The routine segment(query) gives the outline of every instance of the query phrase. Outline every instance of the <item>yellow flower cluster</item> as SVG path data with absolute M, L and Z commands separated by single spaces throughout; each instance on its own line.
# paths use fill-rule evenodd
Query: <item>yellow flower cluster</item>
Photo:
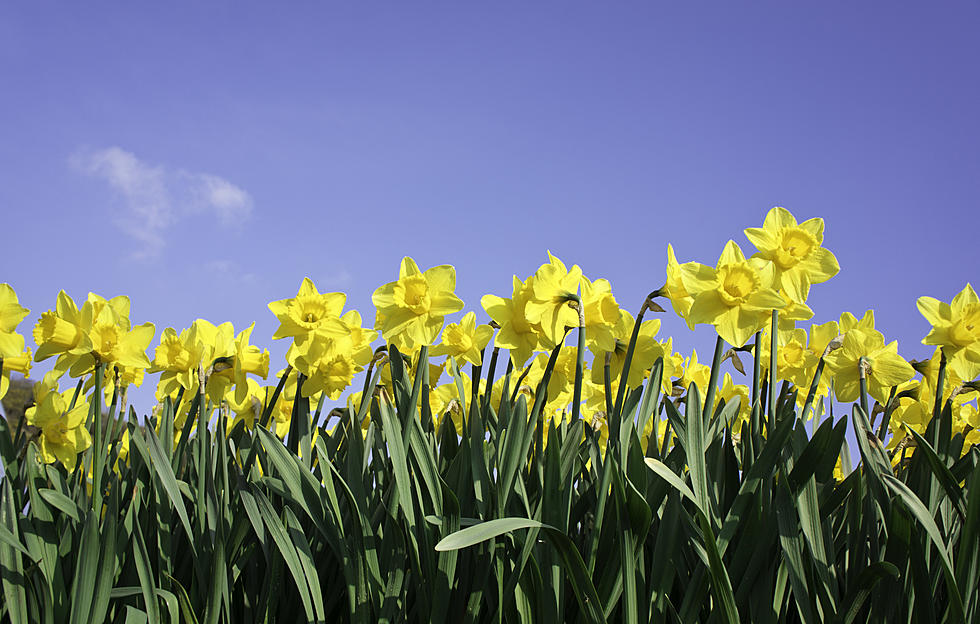
M 658 339 L 660 320 L 636 318 L 619 306 L 608 280 L 590 278 L 549 252 L 546 262 L 524 280 L 514 275 L 509 298 L 488 293 L 480 300 L 488 321 L 481 324 L 472 310 L 448 325 L 446 319 L 465 307 L 456 294 L 456 269 L 446 264 L 422 271 L 411 257 L 402 259 L 397 279 L 375 289 L 372 299 L 376 312 L 373 328 L 365 327 L 357 310 L 346 310 L 344 293 L 321 293 L 310 278 L 304 278 L 295 296 L 267 304 L 280 323 L 272 339 L 290 339 L 282 396 L 272 408 L 270 426 L 281 438 L 287 434 L 295 400 L 337 400 L 352 385 L 355 375 L 380 362 L 382 386 L 393 392 L 391 366 L 372 346 L 380 335 L 386 345 L 397 348 L 411 373 L 425 347 L 429 358 L 446 357 L 442 364 L 429 364 L 429 408 L 438 426 L 447 415 L 461 434 L 463 406 L 471 400 L 473 379 L 459 367 L 469 363 L 478 377 L 478 396 L 487 395 L 495 407 L 502 399 L 504 376 L 484 379 L 487 348 L 506 349 L 512 392 L 533 400 L 543 391 L 544 418 L 558 422 L 577 412 L 599 433 L 603 445 L 608 435 L 606 418 L 623 382 L 629 390 L 640 386 L 657 360 L 662 360 L 661 393 L 676 400 L 693 384 L 706 396 L 713 371 L 693 351 L 689 357 L 675 352 L 672 338 Z M 778 379 L 792 384 L 802 407 L 812 384 L 817 415 L 832 394 L 843 403 L 859 399 L 863 382 L 870 397 L 891 409 L 891 448 L 897 450 L 910 429 L 923 433 L 935 406 L 935 382 L 943 357 L 947 364 L 942 399 L 952 399 L 955 425 L 969 444 L 980 442 L 980 424 L 972 381 L 980 374 L 980 299 L 969 284 L 948 304 L 927 296 L 918 299 L 918 308 L 933 327 L 922 343 L 938 347 L 932 359 L 916 370 L 876 328 L 871 309 L 860 319 L 845 311 L 838 320 L 797 327 L 814 316 L 807 303 L 811 285 L 827 281 L 840 270 L 835 256 L 823 246 L 824 220 L 815 217 L 799 223 L 787 209 L 775 207 L 766 215 L 762 227 L 744 230 L 756 251 L 748 258 L 735 241 L 727 241 L 715 266 L 677 261 L 672 245 L 667 248 L 666 282 L 653 296 L 666 296 L 689 327 L 709 323 L 734 350 L 730 355 L 742 370 L 737 354 L 757 331 L 765 348 L 755 355 L 764 371 L 769 369 L 771 330 L 776 332 Z M 140 385 L 145 372 L 157 374 L 156 396 L 159 401 L 205 392 L 208 409 L 219 406 L 228 413 L 227 428 L 252 427 L 273 396 L 274 386 L 261 386 L 254 377 L 269 377 L 269 352 L 251 344 L 252 325 L 236 333 L 231 323 L 216 325 L 200 318 L 184 329 L 165 328 L 151 360 L 146 353 L 155 331 L 152 324 L 130 325 L 128 297 L 105 299 L 91 292 L 80 308 L 62 291 L 53 310 L 43 312 L 33 328 L 34 356 L 15 328 L 30 312 L 21 306 L 12 287 L 0 283 L 0 397 L 7 389 L 10 371 L 28 375 L 32 362 L 57 357 L 53 370 L 36 389 L 36 404 L 27 419 L 40 429 L 41 459 L 72 465 L 76 454 L 92 443 L 83 421 L 91 399 L 71 406 L 71 395 L 57 392 L 57 380 L 64 375 L 86 378 L 90 388 L 95 367 L 105 365 L 106 398 L 130 384 Z M 719 376 L 714 403 L 739 401 L 738 419 L 749 419 L 751 388 L 726 373 Z M 578 348 L 566 345 L 558 351 L 548 383 L 542 387 L 551 352 L 578 330 L 588 351 L 575 406 Z M 641 433 L 643 440 L 662 444 L 665 424 L 655 417 Z M 190 400 L 176 404 L 177 437 L 190 411 Z M 623 377 L 628 346 L 635 339 L 630 371 Z M 347 396 L 348 406 L 360 406 L 360 392 Z M 650 298 L 642 310 L 660 310 Z

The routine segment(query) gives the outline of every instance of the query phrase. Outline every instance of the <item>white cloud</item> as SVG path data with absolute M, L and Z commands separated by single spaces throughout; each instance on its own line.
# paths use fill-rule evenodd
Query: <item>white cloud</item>
M 167 231 L 186 216 L 203 212 L 213 214 L 222 227 L 239 227 L 250 215 L 253 203 L 251 197 L 246 191 L 225 179 L 208 173 L 197 173 L 151 165 L 139 159 L 132 153 L 115 146 L 97 150 L 81 151 L 71 157 L 70 163 L 78 171 L 103 180 L 119 195 L 122 201 L 114 220 L 119 229 L 140 244 L 140 249 L 133 255 L 139 259 L 158 255 L 165 248 Z

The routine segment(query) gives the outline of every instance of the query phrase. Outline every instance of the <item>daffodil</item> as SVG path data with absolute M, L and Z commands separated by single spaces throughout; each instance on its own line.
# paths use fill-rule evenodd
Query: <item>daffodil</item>
M 948 304 L 931 297 L 920 297 L 917 302 L 918 310 L 932 326 L 931 332 L 922 340 L 923 344 L 940 346 L 947 356 L 949 368 L 954 371 L 963 379 L 970 380 L 980 376 L 980 298 L 969 283 Z
M 442 332 L 442 342 L 436 345 L 430 352 L 432 356 L 446 355 L 476 365 L 482 365 L 482 352 L 490 340 L 493 334 L 493 329 L 487 325 L 476 326 L 476 317 L 474 312 L 469 312 L 457 323 L 449 323 Z
M 412 258 L 406 256 L 401 263 L 398 280 L 382 285 L 373 292 L 372 300 L 377 309 L 375 328 L 380 330 L 384 340 L 405 352 L 411 352 L 418 346 L 434 344 L 443 325 L 445 316 L 461 310 L 464 304 L 454 293 L 456 280 L 455 269 L 450 265 L 435 266 L 422 273 Z
M 692 355 L 685 363 L 683 367 L 683 371 L 678 383 L 685 392 L 693 382 L 698 388 L 703 395 L 706 391 L 710 381 L 711 367 L 705 364 L 699 362 L 696 350 L 692 350 Z
M 237 388 L 229 388 L 224 399 L 234 417 L 228 419 L 226 433 L 230 434 L 239 421 L 243 421 L 247 430 L 252 430 L 263 409 L 264 391 L 253 378 L 246 378 L 246 391 L 242 399 L 238 399 L 239 393 Z
M 693 323 L 708 323 L 714 325 L 719 335 L 727 342 L 737 347 L 745 344 L 752 335 L 761 328 L 770 317 L 772 310 L 781 308 L 784 304 L 783 299 L 773 287 L 773 264 L 757 258 L 746 260 L 741 250 L 734 241 L 728 241 L 715 268 L 699 265 L 686 265 L 682 267 L 682 276 L 686 290 L 694 297 L 687 319 Z
M 157 388 L 157 399 L 161 400 L 166 396 L 175 396 L 181 387 L 186 392 L 197 393 L 199 386 L 198 374 L 200 369 L 204 369 L 207 380 L 206 390 L 211 400 L 218 403 L 234 378 L 234 359 L 240 347 L 244 344 L 245 366 L 258 366 L 249 372 L 261 373 L 262 354 L 248 349 L 246 333 L 244 343 L 240 339 L 237 344 L 234 329 L 230 321 L 217 326 L 204 319 L 196 319 L 189 328 L 178 334 L 171 328 L 165 329 L 155 353 L 151 372 L 162 372 Z
M 91 350 L 82 354 L 73 362 L 69 372 L 76 377 L 89 373 L 98 364 L 118 364 L 125 367 L 148 368 L 150 364 L 146 351 L 156 332 L 153 323 L 146 323 L 132 328 L 128 316 L 128 299 L 120 296 L 111 300 L 119 303 L 115 306 L 107 302 L 99 306 L 94 305 L 91 301 L 85 304 L 93 306 L 93 317 L 90 325 L 83 327 L 87 334 L 91 343 Z M 123 308 L 127 316 L 120 314 Z M 119 299 L 125 299 L 124 305 Z M 89 315 L 82 315 L 87 319 Z
M 866 363 L 866 374 L 868 394 L 883 405 L 887 400 L 890 388 L 910 379 L 914 376 L 915 372 L 911 365 L 897 353 L 897 340 L 885 345 L 883 336 L 875 330 L 852 329 L 845 334 L 841 348 L 828 355 L 825 360 L 828 368 L 832 373 L 836 398 L 842 402 L 850 402 L 858 399 L 860 393 L 859 382 L 859 363 L 862 357 Z
M 663 353 L 663 368 L 661 384 L 661 389 L 664 395 L 671 396 L 674 380 L 680 378 L 684 371 L 685 359 L 683 355 L 673 351 L 672 344 L 672 337 L 668 337 L 666 341 L 660 341 L 660 345 Z
M 229 384 L 233 385 L 236 389 L 236 401 L 241 402 L 245 400 L 249 390 L 246 374 L 260 375 L 264 380 L 268 375 L 270 362 L 268 350 L 262 350 L 258 347 L 250 344 L 250 337 L 254 327 L 254 321 L 249 327 L 243 330 L 235 337 L 233 345 L 234 355 L 225 358 L 212 364 L 213 370 L 209 383 L 213 379 L 216 385 L 211 392 L 212 400 L 219 400 L 225 393 Z
M 685 286 L 683 275 L 684 271 L 706 271 L 711 268 L 694 262 L 679 264 L 676 258 L 672 245 L 668 243 L 668 260 L 666 270 L 665 294 L 669 298 L 676 313 L 684 319 L 690 329 L 694 329 L 694 324 L 689 318 L 690 309 L 694 299 Z M 710 275 L 702 275 L 703 279 L 710 279 Z
M 753 256 L 771 261 L 775 268 L 775 283 L 787 293 L 791 299 L 799 303 L 805 302 L 809 292 L 810 285 L 826 281 L 839 272 L 839 264 L 832 253 L 821 246 L 823 242 L 824 221 L 820 218 L 811 218 L 799 224 L 789 211 L 781 207 L 773 207 L 767 215 L 762 228 L 749 228 L 745 230 L 746 237 L 760 250 Z
M 92 341 L 83 329 L 83 325 L 91 325 L 91 305 L 83 312 L 79 310 L 72 298 L 62 290 L 58 296 L 55 310 L 50 310 L 43 313 L 33 328 L 33 338 L 38 347 L 35 356 L 35 361 L 42 361 L 54 355 L 59 356 L 55 368 L 61 373 L 65 373 L 78 357 L 92 350 Z
M 543 265 L 536 271 L 532 284 L 533 295 L 526 304 L 526 318 L 531 323 L 538 324 L 541 329 L 540 341 L 545 349 L 552 349 L 563 341 L 567 328 L 578 327 L 579 315 L 568 303 L 577 297 L 582 274 L 578 266 L 574 265 L 571 270 L 567 269 L 563 262 L 548 251 L 549 262 Z
M 514 276 L 512 298 L 503 298 L 488 293 L 481 298 L 481 303 L 486 312 L 500 327 L 495 340 L 495 345 L 509 350 L 511 359 L 515 368 L 521 368 L 539 346 L 539 329 L 527 319 L 526 307 L 533 295 L 533 276 L 524 281 Z
M 739 408 L 736 417 L 737 420 L 748 421 L 750 412 L 750 398 L 748 387 L 742 384 L 735 384 L 730 374 L 726 372 L 723 378 L 722 386 L 718 391 L 715 398 L 715 409 L 723 399 L 726 405 L 731 404 L 734 400 L 739 400 Z M 739 431 L 742 425 L 735 423 L 730 423 L 734 431 Z
M 792 333 L 796 326 L 796 321 L 802 321 L 811 319 L 813 315 L 813 311 L 804 303 L 797 302 L 792 299 L 785 290 L 780 290 L 779 294 L 784 299 L 784 305 L 779 309 L 778 326 L 778 331 L 785 333 Z
M 18 324 L 29 314 L 29 310 L 23 307 L 19 303 L 18 296 L 12 287 L 6 283 L 0 283 L 0 334 L 14 332 Z
M 625 363 L 625 358 L 634 325 L 634 318 L 628 311 L 620 310 L 620 319 L 612 332 L 614 343 L 613 348 L 605 351 L 593 350 L 595 364 L 592 369 L 592 382 L 598 384 L 604 384 L 604 363 L 605 353 L 610 353 L 610 379 L 612 387 L 618 388 L 619 379 Z M 627 382 L 627 388 L 634 388 L 640 385 L 657 359 L 665 355 L 664 347 L 655 338 L 661 324 L 659 319 L 641 321 Z
M 429 396 L 430 411 L 437 431 L 441 425 L 444 418 L 449 417 L 457 435 L 463 435 L 463 417 L 458 385 L 454 379 L 447 383 L 434 387 Z M 469 402 L 472 391 L 472 379 L 464 373 L 459 373 L 465 395 L 464 400 Z M 484 390 L 485 380 L 479 379 L 479 390 Z
M 302 281 L 296 297 L 270 302 L 268 307 L 281 323 L 273 335 L 273 340 L 288 337 L 302 339 L 315 332 L 336 328 L 347 297 L 342 293 L 320 293 L 310 278 L 306 277 Z
M 853 329 L 870 330 L 875 330 L 875 325 L 874 310 L 868 309 L 861 319 L 857 319 L 852 313 L 845 311 L 840 315 L 839 326 L 840 333 L 844 334 Z
M 31 367 L 31 350 L 25 347 L 25 340 L 22 335 L 11 332 L 0 332 L 0 361 L 2 361 L 2 376 L 0 376 L 0 398 L 6 395 L 9 386 L 10 372 L 17 372 L 25 376 L 29 374 Z
M 800 393 L 805 397 L 810 385 L 819 358 L 807 347 L 808 337 L 806 330 L 799 328 L 786 332 L 778 331 L 777 367 L 780 377 L 790 381 L 800 389 Z M 769 368 L 770 356 L 769 349 L 764 347 L 760 352 L 761 366 L 764 370 Z M 762 345 L 770 345 L 770 332 L 767 328 L 763 334 Z
M 808 337 L 807 347 L 811 354 L 818 358 L 823 357 L 826 350 L 831 341 L 840 336 L 840 325 L 835 321 L 831 321 L 821 324 L 811 324 Z
M 615 298 L 612 294 L 610 283 L 604 279 L 598 279 L 593 281 L 583 275 L 580 279 L 581 299 L 584 310 L 587 345 L 593 353 L 612 351 L 615 347 L 616 339 L 616 329 L 621 320 L 620 308 Z
M 92 439 L 85 426 L 85 422 L 89 407 L 88 402 L 80 401 L 72 409 L 68 409 L 74 389 L 61 393 L 46 387 L 40 389 L 35 385 L 37 404 L 28 408 L 24 414 L 28 423 L 40 429 L 39 444 L 39 452 L 42 463 L 51 463 L 59 461 L 70 471 L 74 469 L 78 454 L 91 446 Z
M 338 399 L 345 389 L 352 383 L 354 375 L 362 369 L 346 354 L 328 350 L 315 358 L 311 364 L 305 366 L 310 372 L 308 378 L 303 382 L 302 392 L 303 396 L 309 396 L 322 391 L 332 400 Z

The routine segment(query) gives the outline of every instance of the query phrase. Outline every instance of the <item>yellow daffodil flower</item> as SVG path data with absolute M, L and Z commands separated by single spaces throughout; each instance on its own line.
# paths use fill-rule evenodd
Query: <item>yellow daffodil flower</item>
M 495 340 L 495 345 L 509 350 L 511 359 L 515 368 L 521 368 L 539 347 L 539 332 L 537 327 L 527 319 L 526 307 L 533 295 L 533 275 L 523 282 L 514 275 L 513 280 L 513 293 L 511 298 L 503 298 L 490 294 L 484 295 L 480 300 L 485 311 L 500 327 Z
M 253 378 L 246 378 L 246 392 L 243 398 L 239 400 L 238 388 L 229 388 L 224 399 L 233 415 L 226 423 L 226 434 L 230 434 L 239 421 L 244 421 L 247 430 L 252 430 L 262 411 L 265 392 Z
M 774 273 L 773 264 L 757 258 L 746 260 L 741 250 L 734 241 L 728 241 L 715 268 L 702 265 L 682 267 L 682 276 L 686 290 L 694 297 L 689 313 L 688 320 L 694 323 L 706 323 L 714 325 L 719 335 L 727 342 L 737 347 L 744 345 L 753 334 L 762 327 L 770 317 L 772 310 L 782 308 L 785 300 L 772 288 Z
M 208 391 L 213 396 L 213 400 L 220 400 L 225 394 L 229 385 L 233 385 L 236 389 L 236 401 L 242 403 L 248 394 L 249 388 L 246 375 L 251 374 L 261 376 L 264 380 L 268 376 L 270 361 L 269 352 L 249 343 L 251 334 L 254 328 L 254 321 L 249 327 L 241 331 L 235 338 L 233 342 L 234 355 L 212 363 L 213 371 L 209 380 L 209 386 L 213 381 L 214 387 Z
M 0 398 L 4 397 L 9 387 L 10 373 L 17 372 L 25 376 L 29 375 L 31 367 L 31 350 L 25 347 L 25 340 L 22 335 L 11 332 L 0 332 L 0 357 L 3 363 L 2 377 L 0 375 Z
M 772 262 L 775 268 L 775 283 L 788 294 L 793 301 L 803 304 L 808 296 L 810 285 L 826 281 L 838 273 L 840 268 L 836 259 L 830 251 L 822 247 L 824 222 L 822 218 L 812 218 L 798 224 L 794 216 L 785 208 L 775 207 L 767 214 L 762 228 L 749 228 L 745 230 L 746 237 L 760 250 L 753 256 Z
M 323 391 L 332 400 L 338 399 L 346 388 L 352 383 L 354 375 L 362 369 L 346 354 L 328 350 L 305 366 L 309 371 L 309 376 L 303 383 L 302 392 L 303 396 L 309 396 Z
M 835 321 L 831 321 L 821 324 L 811 324 L 808 338 L 807 347 L 811 354 L 818 358 L 823 357 L 825 351 L 830 342 L 840 335 L 840 325 Z
M 722 386 L 718 391 L 716 395 L 714 408 L 716 409 L 722 399 L 725 401 L 726 405 L 737 399 L 739 402 L 739 408 L 736 419 L 742 421 L 748 421 L 751 407 L 749 388 L 741 384 L 735 384 L 730 374 L 726 372 L 724 375 Z M 741 428 L 741 424 L 737 422 L 730 423 L 733 431 L 739 432 Z
M 69 369 L 77 357 L 92 351 L 92 341 L 81 326 L 91 324 L 91 306 L 86 306 L 84 313 L 88 318 L 83 320 L 83 312 L 79 310 L 71 297 L 62 290 L 59 294 L 54 312 L 50 310 L 43 313 L 33 328 L 33 339 L 38 348 L 35 354 L 35 361 L 42 361 L 54 355 L 59 356 L 55 368 L 62 374 Z
M 854 315 L 846 311 L 841 314 L 839 324 L 839 330 L 842 335 L 853 329 L 870 330 L 875 330 L 875 325 L 874 310 L 868 309 L 861 319 L 857 319 Z
M 268 307 L 279 320 L 280 325 L 273 335 L 273 339 L 292 337 L 296 339 L 302 339 L 315 332 L 336 330 L 347 297 L 342 293 L 320 293 L 310 278 L 306 277 L 303 280 L 296 296 L 292 298 L 269 302 Z
M 783 307 L 779 309 L 778 326 L 778 331 L 782 333 L 792 333 L 796 326 L 796 321 L 802 321 L 811 319 L 813 315 L 813 311 L 804 303 L 800 303 L 795 301 L 789 297 L 785 290 L 780 290 L 779 293 L 784 301 Z
M 594 384 L 604 385 L 604 361 L 606 352 L 610 353 L 610 379 L 612 388 L 618 388 L 619 378 L 625 363 L 625 356 L 634 326 L 634 318 L 628 311 L 620 310 L 620 319 L 612 333 L 614 341 L 613 349 L 606 351 L 593 350 L 594 360 L 591 378 Z M 663 347 L 655 338 L 661 324 L 659 319 L 643 320 L 638 334 L 627 382 L 627 388 L 634 388 L 640 385 L 657 358 L 666 355 Z
M 915 372 L 911 365 L 897 353 L 897 340 L 885 345 L 883 336 L 875 330 L 852 329 L 845 334 L 842 347 L 826 356 L 826 364 L 832 375 L 837 399 L 842 402 L 849 402 L 857 400 L 859 396 L 859 360 L 863 357 L 867 363 L 868 368 L 866 374 L 868 394 L 883 405 L 887 400 L 890 388 L 912 378 Z
M 445 355 L 477 365 L 482 365 L 482 353 L 493 335 L 493 329 L 488 325 L 476 326 L 476 317 L 474 312 L 469 312 L 457 323 L 447 324 L 442 334 L 442 342 L 434 346 L 430 352 L 432 356 Z
M 692 354 L 685 364 L 679 383 L 685 392 L 693 382 L 696 385 L 703 396 L 706 391 L 710 381 L 711 366 L 699 362 L 696 350 L 692 350 Z
M 780 378 L 791 381 L 797 387 L 804 398 L 809 389 L 818 359 L 807 346 L 808 336 L 805 330 L 799 328 L 788 332 L 778 331 L 777 368 Z M 768 328 L 763 333 L 760 357 L 762 369 L 768 369 L 770 361 L 769 345 L 771 344 L 770 332 Z
M 614 350 L 617 339 L 616 328 L 621 319 L 619 306 L 611 291 L 611 284 L 606 279 L 598 279 L 593 282 L 583 275 L 580 280 L 581 298 L 584 309 L 587 346 L 594 353 L 606 352 Z
M 37 404 L 28 408 L 24 414 L 28 423 L 40 429 L 39 448 L 41 461 L 48 464 L 59 460 L 70 472 L 75 467 L 77 455 L 91 445 L 92 440 L 85 423 L 89 408 L 87 401 L 79 401 L 73 409 L 67 409 L 75 390 L 60 393 L 43 386 L 39 392 L 36 384 L 36 394 Z
M 933 327 L 922 342 L 924 344 L 941 346 L 948 360 L 948 367 L 963 379 L 970 380 L 980 376 L 980 300 L 969 282 L 953 299 L 949 305 L 932 297 L 920 297 L 917 302 L 919 311 Z
M 116 306 L 107 304 L 93 307 L 94 316 L 90 326 L 83 328 L 89 337 L 92 347 L 90 351 L 79 356 L 73 363 L 69 371 L 72 376 L 78 377 L 89 372 L 99 363 L 118 364 L 124 367 L 141 368 L 148 368 L 151 364 L 145 353 L 156 332 L 153 323 L 147 323 L 131 328 L 128 316 L 121 316 L 119 310 L 124 306 L 121 302 Z M 128 313 L 128 298 L 118 297 L 111 301 L 125 300 L 125 309 Z M 86 302 L 86 307 L 93 302 Z M 100 308 L 96 314 L 95 307 Z
M 454 293 L 456 280 L 455 269 L 450 265 L 435 266 L 422 273 L 412 258 L 406 256 L 401 263 L 398 280 L 382 285 L 373 292 L 372 300 L 377 309 L 375 328 L 381 331 L 383 339 L 403 351 L 412 351 L 418 346 L 434 344 L 443 325 L 445 316 L 461 310 L 464 304 Z
M 683 274 L 684 270 L 698 270 L 705 266 L 694 262 L 689 262 L 682 265 L 677 262 L 672 245 L 668 243 L 668 259 L 666 273 L 665 295 L 669 298 L 676 313 L 684 319 L 690 329 L 694 329 L 694 324 L 689 318 L 690 309 L 693 302 L 693 297 L 687 290 L 684 284 Z
M 19 304 L 18 296 L 12 287 L 6 283 L 0 283 L 0 334 L 14 332 L 18 324 L 28 315 L 30 311 Z
M 553 255 L 548 251 L 549 262 L 543 265 L 535 272 L 532 284 L 533 293 L 525 308 L 527 320 L 531 323 L 540 325 L 541 330 L 540 339 L 542 348 L 552 349 L 564 339 L 567 328 L 577 327 L 579 322 L 578 312 L 567 304 L 578 294 L 578 289 L 582 274 L 580 269 L 576 264 L 569 271 L 560 259 Z

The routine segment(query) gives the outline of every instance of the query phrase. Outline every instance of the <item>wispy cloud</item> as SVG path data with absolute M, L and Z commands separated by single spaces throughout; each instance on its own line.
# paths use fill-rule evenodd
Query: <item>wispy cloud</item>
M 139 243 L 139 250 L 133 254 L 137 259 L 157 256 L 166 247 L 166 233 L 179 221 L 192 214 L 211 213 L 222 227 L 237 228 L 250 216 L 253 205 L 252 198 L 246 191 L 225 179 L 208 173 L 192 172 L 147 163 L 126 150 L 114 146 L 102 149 L 79 151 L 71 157 L 70 163 L 77 171 L 104 180 L 122 201 L 114 220 L 121 231 Z

